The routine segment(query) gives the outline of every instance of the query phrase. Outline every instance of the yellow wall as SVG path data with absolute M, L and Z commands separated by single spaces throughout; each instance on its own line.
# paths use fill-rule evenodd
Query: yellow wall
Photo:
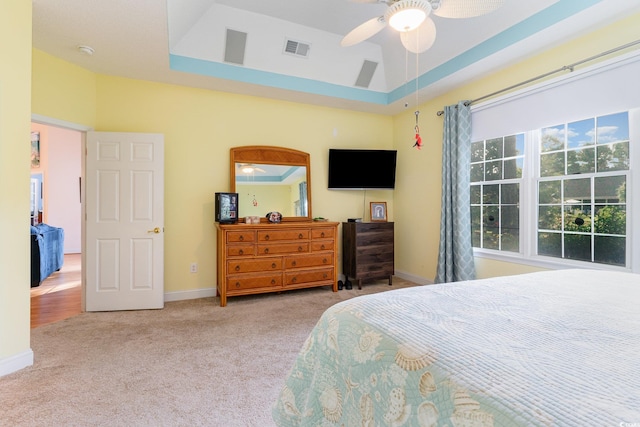
M 1 266 L 0 271 L 0 373 L 9 364 L 8 360 L 17 358 L 30 359 L 30 296 L 29 292 L 30 276 L 29 211 L 30 149 L 31 37 L 31 20 L 32 6 L 31 1 L 17 0 L 3 0 L 0 4 L 0 50 L 2 57 L 0 64 L 0 233 L 2 240 L 0 247 Z
M 236 191 L 239 197 L 239 203 L 238 207 L 239 213 L 242 217 L 249 216 L 254 216 L 265 217 L 266 213 L 273 211 L 279 212 L 284 216 L 293 216 L 294 212 L 292 198 L 292 187 L 287 185 L 236 185 Z M 258 205 L 254 207 L 254 199 Z
M 415 122 L 414 109 L 394 117 L 394 140 L 399 153 L 399 173 L 394 197 L 396 225 L 396 269 L 414 276 L 431 280 L 435 277 L 438 251 L 440 218 L 442 118 L 435 114 L 446 105 L 455 104 L 459 101 L 477 98 L 520 82 L 635 40 L 640 39 L 640 14 L 636 14 L 590 34 L 547 51 L 535 57 L 476 81 L 421 105 L 420 110 L 420 127 L 424 145 L 421 151 L 411 148 Z M 478 278 L 528 272 L 537 269 L 526 266 L 476 258 Z
M 32 90 L 33 94 L 32 105 L 32 113 L 80 125 L 89 128 L 94 128 L 96 119 L 96 74 L 38 50 L 33 49 L 33 67 Z
M 333 147 L 392 148 L 393 121 L 391 117 L 265 99 L 100 75 L 97 79 L 97 131 L 158 132 L 165 135 L 165 291 L 171 292 L 215 287 L 215 259 L 214 192 L 229 190 L 229 149 L 236 146 L 249 145 L 277 145 L 308 152 L 311 158 L 312 182 L 312 214 L 339 221 L 355 216 L 361 216 L 363 192 L 331 192 L 327 190 L 328 148 Z M 376 200 L 388 201 L 392 210 L 392 192 L 376 195 Z M 199 264 L 198 274 L 190 274 L 189 267 L 194 261 Z

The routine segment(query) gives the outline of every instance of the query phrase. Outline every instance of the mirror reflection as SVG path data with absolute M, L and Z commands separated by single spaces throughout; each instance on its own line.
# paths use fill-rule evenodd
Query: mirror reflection
M 238 194 L 239 201 L 238 212 L 240 217 L 251 216 L 264 217 L 268 212 L 275 211 L 279 212 L 285 217 L 305 217 L 309 216 L 308 205 L 307 172 L 306 166 L 270 164 L 258 164 L 235 162 L 235 190 Z

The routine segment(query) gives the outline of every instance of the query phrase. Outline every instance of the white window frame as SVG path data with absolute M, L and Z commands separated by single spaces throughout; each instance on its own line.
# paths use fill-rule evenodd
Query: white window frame
M 640 99 L 634 79 L 607 78 L 607 72 L 619 73 L 627 68 L 632 69 L 631 74 L 635 74 L 640 67 L 640 52 L 632 52 L 575 73 L 472 107 L 472 120 L 480 122 L 481 136 L 472 135 L 472 141 L 525 132 L 525 152 L 524 167 L 520 192 L 520 253 L 474 248 L 475 257 L 550 269 L 583 268 L 640 272 L 640 224 L 633 224 L 636 213 L 640 212 L 640 192 L 633 189 L 640 189 Z M 621 111 L 629 111 L 629 163 L 627 196 L 627 255 L 628 263 L 625 267 L 537 255 L 537 178 L 539 174 L 538 153 L 541 128 L 567 122 L 615 113 Z M 593 112 L 579 111 L 572 111 L 564 117 L 556 112 L 556 119 L 552 122 L 543 122 L 549 118 L 541 118 L 527 129 L 501 128 L 502 123 L 509 123 L 512 127 L 514 121 L 490 111 L 492 107 L 497 106 L 496 110 L 520 111 L 512 106 L 500 109 L 512 102 L 519 103 L 528 96 L 543 97 L 551 90 L 564 91 L 563 85 L 569 86 L 574 82 L 586 84 L 591 76 L 606 82 L 608 93 L 617 95 L 605 103 L 595 99 Z M 492 126 L 498 130 L 491 135 Z M 558 108 L 569 111 L 565 105 Z

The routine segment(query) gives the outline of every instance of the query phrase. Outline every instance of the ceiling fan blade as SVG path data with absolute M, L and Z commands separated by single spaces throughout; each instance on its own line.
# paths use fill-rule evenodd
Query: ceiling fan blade
M 379 32 L 386 27 L 387 24 L 383 16 L 380 16 L 367 21 L 355 28 L 344 37 L 341 42 L 341 46 L 345 47 L 354 45 L 363 41 L 371 37 Z
M 435 15 L 446 18 L 469 18 L 484 15 L 494 11 L 504 4 L 504 0 L 441 0 L 440 6 L 433 11 Z
M 434 44 L 436 37 L 436 28 L 433 20 L 427 17 L 423 23 L 416 29 L 408 32 L 401 32 L 400 36 L 403 46 L 409 51 L 413 53 L 421 53 L 426 51 Z

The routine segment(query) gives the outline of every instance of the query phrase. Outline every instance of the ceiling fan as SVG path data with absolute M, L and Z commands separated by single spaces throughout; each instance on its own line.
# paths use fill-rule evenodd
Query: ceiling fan
M 495 10 L 503 4 L 505 0 L 349 0 L 358 3 L 383 3 L 389 6 L 383 15 L 369 20 L 355 28 L 344 37 L 341 42 L 341 46 L 351 46 L 361 42 L 375 35 L 388 25 L 400 32 L 402 44 L 409 51 L 415 53 L 422 53 L 431 47 L 435 41 L 436 33 L 435 24 L 429 16 L 432 12 L 439 17 L 450 18 L 469 18 L 486 14 Z
M 237 167 L 239 171 L 245 174 L 252 174 L 255 172 L 265 173 L 266 171 L 252 164 L 244 163 L 239 163 Z

